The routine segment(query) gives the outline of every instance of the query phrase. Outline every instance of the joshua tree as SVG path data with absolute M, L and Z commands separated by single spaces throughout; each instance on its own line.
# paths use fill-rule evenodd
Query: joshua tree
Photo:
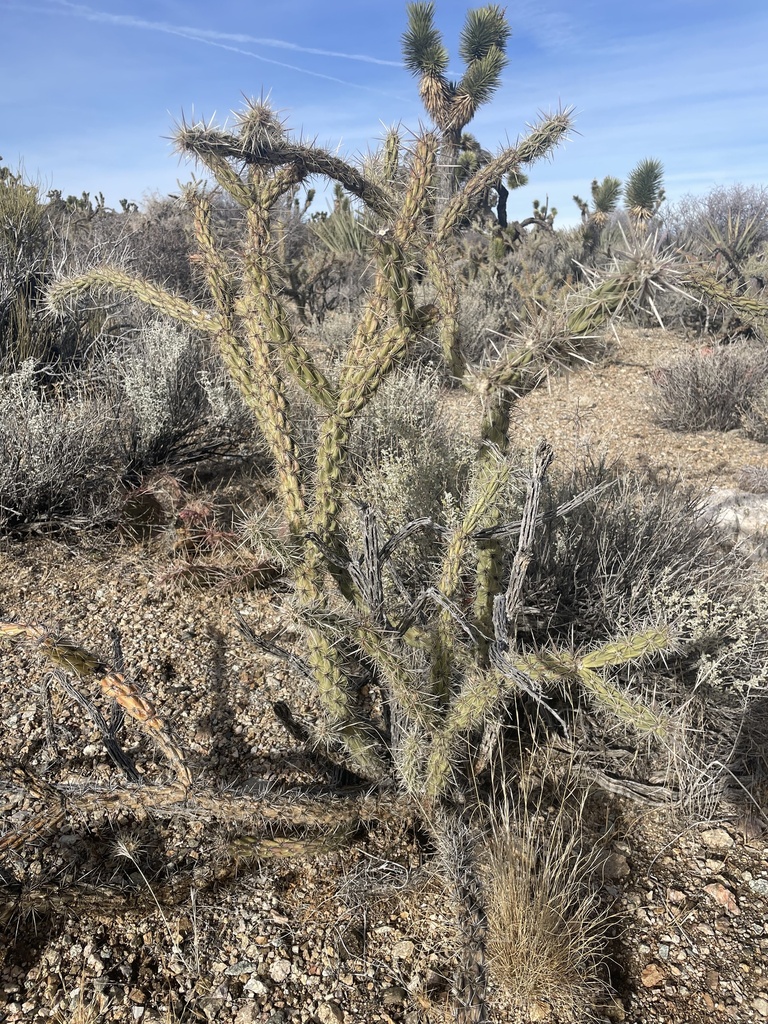
M 419 78 L 419 91 L 426 110 L 440 133 L 441 143 L 442 184 L 446 195 L 454 194 L 458 183 L 457 165 L 461 147 L 462 131 L 475 115 L 479 107 L 491 98 L 501 84 L 501 74 L 507 64 L 506 45 L 511 32 L 503 9 L 495 4 L 468 11 L 461 37 L 459 51 L 467 70 L 458 82 L 450 81 L 446 76 L 450 57 L 434 24 L 434 2 L 415 2 L 407 5 L 408 27 L 402 38 L 403 54 L 406 68 Z
M 624 202 L 627 209 L 638 224 L 646 223 L 655 216 L 665 199 L 665 191 L 663 187 L 663 167 L 660 161 L 651 158 L 647 158 L 640 161 L 631 172 L 624 187 Z
M 604 227 L 609 217 L 617 208 L 622 188 L 622 182 L 618 178 L 607 176 L 600 183 L 596 178 L 591 183 L 592 208 L 578 195 L 573 196 L 574 201 L 580 209 L 584 233 L 584 246 L 586 254 L 591 255 L 597 247 Z

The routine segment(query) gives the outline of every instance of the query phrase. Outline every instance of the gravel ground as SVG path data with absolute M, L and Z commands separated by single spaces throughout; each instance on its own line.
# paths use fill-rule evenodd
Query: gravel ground
M 271 705 L 285 700 L 298 717 L 318 713 L 311 685 L 285 662 L 265 656 L 243 639 L 233 613 L 289 646 L 297 640 L 281 588 L 230 594 L 192 588 L 171 580 L 174 557 L 167 532 L 144 544 L 119 536 L 4 541 L 0 553 L 0 619 L 40 624 L 114 663 L 111 635 L 119 633 L 125 665 L 180 739 L 200 799 L 143 810 L 110 795 L 122 780 L 93 721 L 46 665 L 35 645 L 2 643 L 0 669 L 1 835 L 12 836 L 41 816 L 26 845 L 5 852 L 0 861 L 0 1021 L 220 1021 L 226 1024 L 309 1022 L 422 1022 L 448 1020 L 458 941 L 451 901 L 431 866 L 432 850 L 414 822 L 370 813 L 351 834 L 318 845 L 316 831 L 306 830 L 304 855 L 286 857 L 278 825 L 255 857 L 244 836 L 258 833 L 258 798 L 278 786 L 323 785 L 316 767 L 276 719 Z M 615 916 L 611 977 L 615 993 L 591 1007 L 597 1019 L 635 1023 L 768 1020 L 768 840 L 764 815 L 727 807 L 706 821 L 682 821 L 667 811 L 616 798 L 604 804 L 601 898 Z M 518 443 L 543 435 L 575 453 L 586 437 L 622 452 L 629 465 L 647 460 L 684 467 L 691 477 L 733 487 L 743 465 L 766 466 L 765 447 L 733 435 L 673 435 L 649 422 L 647 370 L 685 343 L 656 332 L 640 332 L 604 365 L 557 379 L 519 404 L 515 429 Z M 140 775 L 153 784 L 173 784 L 172 767 L 131 721 L 117 735 Z M 515 1008 L 497 991 L 493 1021 L 560 1021 L 580 1018 L 567 995 Z M 65 788 L 73 808 L 57 826 L 50 797 L 12 770 L 21 763 L 37 779 Z M 112 707 L 94 683 L 77 682 L 78 689 L 109 720 Z M 330 811 L 336 823 L 345 817 L 341 803 Z M 251 796 L 254 812 L 243 811 L 241 797 Z

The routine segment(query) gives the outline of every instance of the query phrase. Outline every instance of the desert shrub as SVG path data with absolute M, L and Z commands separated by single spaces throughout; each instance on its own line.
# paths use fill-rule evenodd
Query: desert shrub
M 402 369 L 391 376 L 366 408 L 356 424 L 351 444 L 351 459 L 359 468 L 360 475 L 364 475 L 366 467 L 379 466 L 384 453 L 396 458 L 415 441 L 432 442 L 438 432 L 443 432 L 445 428 L 439 416 L 441 392 L 440 376 L 434 368 L 417 365 Z
M 138 323 L 141 317 L 136 303 L 124 299 L 96 302 L 79 295 L 56 312 L 47 305 L 46 290 L 54 277 L 64 269 L 75 275 L 104 260 L 125 266 L 130 257 L 131 225 L 139 215 L 131 212 L 118 213 L 105 207 L 101 196 L 93 202 L 88 194 L 63 199 L 58 191 L 50 191 L 44 199 L 39 186 L 4 168 L 0 168 L 0 369 L 17 369 L 26 359 L 32 359 L 50 375 L 67 375 L 69 370 L 84 366 L 100 345 Z
M 420 530 L 398 546 L 392 557 L 392 564 L 401 582 L 415 593 L 428 582 L 432 582 L 444 540 L 444 530 L 456 526 L 462 499 L 472 473 L 476 443 L 462 425 L 450 421 L 441 410 L 441 390 L 439 372 L 417 366 L 404 370 L 389 380 L 360 418 L 353 435 L 351 448 L 355 477 L 351 495 L 353 503 L 365 503 L 375 510 L 388 537 L 417 519 L 428 517 L 438 528 Z M 355 544 L 361 543 L 358 518 L 351 507 L 344 526 Z
M 762 443 L 768 443 L 768 390 L 765 390 L 767 381 L 763 380 L 763 387 L 755 397 L 751 400 L 749 405 L 744 411 L 742 417 L 742 426 L 747 437 Z
M 768 467 L 764 466 L 747 466 L 742 469 L 739 474 L 739 487 L 744 490 L 756 494 L 768 494 Z
M 759 431 L 759 414 L 757 410 L 749 419 L 751 408 L 765 390 L 768 379 L 768 358 L 762 350 L 750 347 L 730 346 L 693 353 L 654 373 L 654 398 L 657 422 L 676 430 L 728 430 L 738 427 L 745 418 L 755 425 L 751 429 Z
M 199 295 L 203 287 L 202 276 L 195 273 L 192 257 L 194 247 L 191 220 L 188 211 L 183 205 L 169 197 L 152 196 L 145 201 L 141 210 L 127 215 L 126 250 L 126 263 L 139 275 L 165 285 L 176 292 L 191 298 Z
M 545 516 L 577 494 L 601 488 L 592 500 L 559 519 L 546 518 L 529 572 L 523 630 L 534 644 L 551 642 L 556 638 L 579 645 L 594 643 L 615 632 L 632 629 L 654 617 L 654 594 L 661 584 L 685 595 L 702 586 L 719 596 L 730 592 L 738 577 L 734 562 L 724 555 L 721 544 L 706 519 L 704 499 L 675 480 L 626 473 L 601 458 L 588 458 L 567 474 L 553 478 L 541 506 Z
M 768 239 L 768 187 L 761 185 L 718 186 L 703 196 L 686 195 L 666 209 L 663 217 L 665 226 L 677 244 L 698 252 L 711 250 L 718 237 L 726 239 L 738 223 L 742 228 L 751 224 L 755 226 L 747 239 L 746 251 L 742 255 L 747 256 Z
M 330 252 L 319 247 L 316 240 L 308 238 L 304 247 L 292 258 L 287 259 L 281 266 L 281 292 L 291 301 L 301 321 L 316 330 L 322 330 L 326 318 L 336 312 L 347 312 L 361 306 L 371 282 L 370 263 L 363 255 L 355 251 L 345 252 Z
M 63 383 L 54 391 L 42 389 L 33 361 L 28 360 L 18 369 L 0 377 L 0 530 L 16 529 L 36 522 L 50 523 L 77 519 L 92 522 L 104 515 L 111 504 L 113 491 L 115 431 L 109 412 L 98 394 L 91 393 L 73 379 Z
M 239 440 L 251 433 L 251 419 L 230 381 L 204 341 L 184 329 L 178 329 L 159 319 L 148 323 L 137 335 L 106 354 L 102 366 L 94 373 L 110 383 L 109 392 L 119 426 L 117 433 L 124 478 L 133 482 L 155 467 L 168 465 L 183 466 L 235 452 Z

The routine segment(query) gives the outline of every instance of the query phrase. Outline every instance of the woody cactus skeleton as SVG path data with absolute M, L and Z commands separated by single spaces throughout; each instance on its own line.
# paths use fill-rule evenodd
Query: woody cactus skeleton
M 433 196 L 439 138 L 427 131 L 412 146 L 405 175 L 381 184 L 318 147 L 293 142 L 267 104 L 250 102 L 231 133 L 206 124 L 182 124 L 175 139 L 180 150 L 195 157 L 244 211 L 248 234 L 237 267 L 226 260 L 213 234 L 209 193 L 197 186 L 186 190 L 213 307 L 196 306 L 152 284 L 106 267 L 55 285 L 51 300 L 58 304 L 83 291 L 126 290 L 160 312 L 212 336 L 259 424 L 274 461 L 276 485 L 292 545 L 299 553 L 293 573 L 297 615 L 304 632 L 303 664 L 311 674 L 326 717 L 325 740 L 353 771 L 385 792 L 401 790 L 436 834 L 463 910 L 461 920 L 467 942 L 477 947 L 467 971 L 463 1020 L 485 1020 L 483 943 L 485 923 L 467 830 L 462 823 L 462 782 L 471 770 L 469 746 L 503 699 L 522 692 L 543 705 L 553 689 L 586 692 L 639 729 L 654 732 L 664 725 L 620 694 L 599 672 L 667 646 L 664 630 L 645 633 L 584 656 L 518 654 L 514 649 L 514 624 L 539 513 L 539 493 L 553 453 L 545 443 L 538 448 L 521 524 L 501 524 L 498 499 L 510 470 L 505 454 L 512 390 L 528 366 L 547 354 L 525 349 L 501 356 L 494 366 L 470 373 L 462 352 L 456 316 L 457 297 L 448 267 L 451 242 L 463 220 L 491 183 L 521 165 L 547 155 L 569 130 L 567 111 L 546 119 L 467 180 L 435 219 Z M 416 340 L 438 325 L 447 363 L 456 377 L 483 397 L 485 411 L 476 459 L 475 486 L 456 529 L 448 536 L 436 583 L 396 609 L 387 606 L 389 559 L 399 542 L 418 529 L 440 529 L 420 520 L 382 544 L 374 509 L 362 508 L 363 551 L 351 555 L 342 531 L 342 511 L 348 499 L 348 460 L 353 424 Z M 276 203 L 310 175 L 325 175 L 367 206 L 382 225 L 374 244 L 375 281 L 336 377 L 318 366 L 282 299 L 269 214 Z M 301 458 L 286 385 L 291 377 L 324 414 L 312 471 Z M 412 267 L 427 266 L 435 292 L 435 304 L 417 305 Z M 469 565 L 474 602 L 462 611 L 457 599 Z M 507 562 L 509 539 L 517 539 L 517 554 Z M 378 710 L 366 702 L 371 692 L 379 694 Z M 359 687 L 361 672 L 370 686 Z

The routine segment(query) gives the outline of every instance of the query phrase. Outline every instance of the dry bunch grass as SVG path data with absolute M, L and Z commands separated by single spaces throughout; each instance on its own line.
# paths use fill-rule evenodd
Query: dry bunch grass
M 588 795 L 572 765 L 555 770 L 544 753 L 529 760 L 516 787 L 501 783 L 501 789 L 509 795 L 491 819 L 492 836 L 483 873 L 487 896 L 489 936 L 489 967 L 492 980 L 518 1010 L 529 1011 L 537 1004 L 547 1004 L 560 1017 L 575 1021 L 592 1018 L 595 1003 L 608 992 L 608 937 L 615 920 L 599 891 L 601 849 L 585 822 Z M 550 790 L 553 775 L 561 776 L 556 793 Z

